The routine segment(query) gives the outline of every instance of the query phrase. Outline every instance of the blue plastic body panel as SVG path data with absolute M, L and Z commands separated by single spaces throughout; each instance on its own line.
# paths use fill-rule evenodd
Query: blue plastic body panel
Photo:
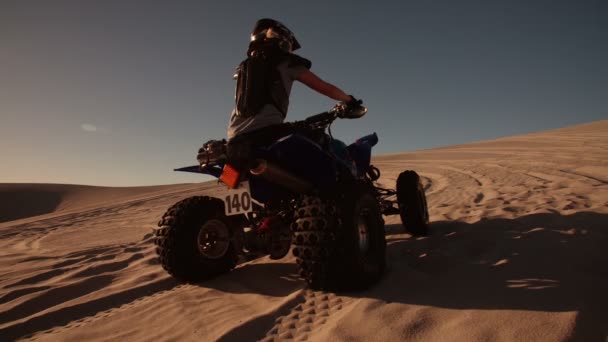
M 302 179 L 311 183 L 316 188 L 325 188 L 334 186 L 336 182 L 336 160 L 316 143 L 300 135 L 292 134 L 281 139 L 267 148 L 259 150 L 256 158 L 263 158 L 279 166 L 294 175 Z M 289 197 L 292 194 L 287 190 L 258 177 L 252 176 L 250 179 L 252 197 L 259 201 L 264 203 Z
M 269 148 L 269 152 L 273 157 L 273 161 L 286 170 L 318 187 L 333 186 L 336 181 L 336 171 L 335 158 L 324 150 L 316 143 L 300 135 L 293 134 L 278 141 Z
M 371 155 L 372 147 L 376 145 L 379 141 L 378 137 L 376 133 L 372 133 L 359 139 L 355 142 L 347 147 L 349 153 L 354 160 L 356 165 L 357 171 L 359 177 L 363 176 L 366 173 L 370 166 L 371 160 Z
M 341 149 L 331 154 L 325 151 L 317 144 L 304 136 L 293 134 L 285 137 L 268 147 L 258 149 L 253 157 L 267 160 L 300 178 L 311 183 L 316 188 L 321 189 L 332 188 L 337 182 L 336 176 L 339 163 L 346 165 L 350 169 L 354 160 L 356 177 L 362 177 L 370 166 L 372 147 L 378 143 L 378 136 L 374 133 L 358 139 L 355 143 L 343 148 L 343 143 L 336 141 L 332 143 L 332 150 Z M 289 190 L 256 176 L 250 175 L 249 179 L 252 197 L 263 204 L 288 198 L 293 195 Z M 177 169 L 175 171 L 191 172 L 207 174 L 219 178 L 222 172 L 223 165 L 218 165 L 201 170 L 200 166 L 196 165 Z

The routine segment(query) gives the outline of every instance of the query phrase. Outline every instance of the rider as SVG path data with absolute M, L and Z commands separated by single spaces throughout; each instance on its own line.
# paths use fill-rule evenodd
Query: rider
M 301 47 L 293 34 L 287 27 L 275 20 L 266 18 L 258 20 L 251 34 L 251 40 L 247 53 L 248 58 L 240 64 L 235 75 L 237 81 L 236 92 L 236 105 L 231 114 L 227 132 L 229 156 L 235 166 L 246 166 L 252 145 L 268 145 L 280 138 L 293 132 L 294 127 L 283 123 L 287 113 L 291 89 L 294 80 L 297 80 L 319 93 L 347 104 L 361 104 L 355 98 L 333 85 L 322 80 L 310 70 L 311 61 L 291 53 Z

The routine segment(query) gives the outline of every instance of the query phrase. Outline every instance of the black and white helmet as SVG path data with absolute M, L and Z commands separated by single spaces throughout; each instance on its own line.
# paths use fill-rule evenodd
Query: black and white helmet
M 294 35 L 293 32 L 281 23 L 275 20 L 266 18 L 257 21 L 251 34 L 251 44 L 260 43 L 269 43 L 276 42 L 281 49 L 287 52 L 295 51 L 301 47 Z

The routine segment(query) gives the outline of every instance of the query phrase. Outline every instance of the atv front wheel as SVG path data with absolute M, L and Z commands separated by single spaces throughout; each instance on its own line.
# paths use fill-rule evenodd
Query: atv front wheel
M 159 222 L 159 228 L 155 232 L 155 238 L 156 250 L 162 267 L 173 276 L 183 281 L 190 282 L 195 282 L 227 272 L 235 267 L 237 259 L 236 251 L 231 240 L 233 222 L 224 213 L 223 202 L 219 199 L 203 196 L 195 196 L 183 200 L 170 207 Z
M 402 223 L 408 232 L 415 236 L 427 236 L 429 228 L 429 216 L 425 193 L 418 174 L 414 171 L 408 170 L 401 173 L 398 178 L 396 187 L 397 193 L 397 198 L 400 215 Z

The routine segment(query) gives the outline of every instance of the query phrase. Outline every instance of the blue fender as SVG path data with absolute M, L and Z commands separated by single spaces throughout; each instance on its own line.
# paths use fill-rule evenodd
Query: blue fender
M 359 139 L 347 147 L 350 155 L 354 160 L 357 168 L 358 175 L 361 176 L 365 174 L 369 168 L 371 161 L 371 155 L 372 147 L 378 143 L 379 139 L 375 132 L 371 134 L 363 137 Z

